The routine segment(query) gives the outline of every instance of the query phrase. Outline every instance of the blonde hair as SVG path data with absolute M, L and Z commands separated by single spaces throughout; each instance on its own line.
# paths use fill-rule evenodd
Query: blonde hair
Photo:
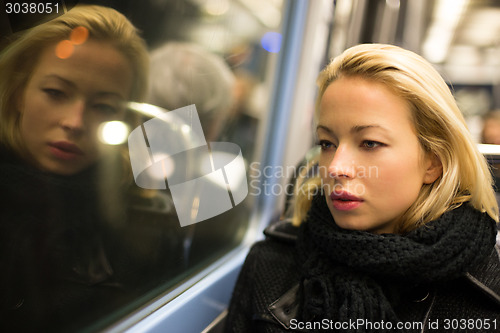
M 374 44 L 363 44 L 348 49 L 331 61 L 320 74 L 318 79 L 319 91 L 316 103 L 316 119 L 319 114 L 319 104 L 328 85 L 341 77 L 357 77 L 381 83 L 406 100 L 412 115 L 416 132 L 423 151 L 437 156 L 442 163 L 443 173 L 433 184 L 423 184 L 417 199 L 400 218 L 397 232 L 402 233 L 412 230 L 441 216 L 445 212 L 453 209 L 467 201 L 475 208 L 487 214 L 498 222 L 498 208 L 492 184 L 492 178 L 487 162 L 475 145 L 461 113 L 450 90 L 440 75 L 425 59 L 414 53 L 392 45 Z M 299 225 L 305 217 L 311 205 L 312 191 L 316 191 L 321 182 L 318 175 L 309 179 L 299 177 L 295 196 L 293 221 L 295 225 Z
M 82 5 L 76 6 L 66 13 L 47 22 L 32 28 L 27 31 L 5 48 L 0 55 L 0 109 L 0 144 L 20 154 L 24 151 L 19 133 L 20 121 L 20 115 L 17 105 L 30 78 L 37 64 L 42 50 L 49 45 L 69 38 L 72 31 L 78 27 L 85 27 L 89 32 L 89 38 L 110 43 L 128 59 L 134 73 L 134 78 L 130 99 L 136 101 L 142 101 L 146 96 L 149 60 L 145 42 L 139 35 L 137 30 L 128 20 L 125 16 L 113 9 L 107 7 Z

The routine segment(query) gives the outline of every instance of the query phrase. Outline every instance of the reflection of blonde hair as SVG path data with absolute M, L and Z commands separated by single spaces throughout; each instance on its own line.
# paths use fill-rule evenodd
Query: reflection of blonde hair
M 19 153 L 23 150 L 19 131 L 20 115 L 17 105 L 22 96 L 26 85 L 37 64 L 42 50 L 49 45 L 69 38 L 73 29 L 82 26 L 88 29 L 90 39 L 107 41 L 123 54 L 129 61 L 134 72 L 134 77 L 131 95 L 131 100 L 143 100 L 146 92 L 148 69 L 148 55 L 145 43 L 138 34 L 135 28 L 126 17 L 113 9 L 99 6 L 76 6 L 65 14 L 55 18 L 48 22 L 37 26 L 27 31 L 19 38 L 4 49 L 0 56 L 0 113 L 0 143 L 9 148 Z
M 319 91 L 316 106 L 316 117 L 319 113 L 319 104 L 328 85 L 341 77 L 354 76 L 381 83 L 406 100 L 411 111 L 418 139 L 424 151 L 436 155 L 442 163 L 443 173 L 433 184 L 423 184 L 417 199 L 400 219 L 399 232 L 406 232 L 439 217 L 445 212 L 453 209 L 464 202 L 469 201 L 472 206 L 481 211 L 486 212 L 498 222 L 498 208 L 492 185 L 492 178 L 486 161 L 473 142 L 462 115 L 447 85 L 435 69 L 425 60 L 414 53 L 395 46 L 376 44 L 365 44 L 352 47 L 334 59 L 320 74 L 318 79 Z M 305 181 L 300 178 L 295 200 L 294 223 L 299 225 L 307 213 L 312 198 L 311 191 L 317 190 L 321 181 L 317 176 Z

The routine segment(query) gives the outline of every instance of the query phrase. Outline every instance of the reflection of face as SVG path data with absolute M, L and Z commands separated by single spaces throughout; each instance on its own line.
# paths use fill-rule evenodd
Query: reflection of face
M 31 77 L 28 82 L 19 106 L 21 114 L 21 136 L 36 165 L 43 170 L 64 175 L 70 175 L 80 172 L 95 162 L 99 156 L 97 133 L 100 123 L 123 116 L 123 104 L 130 96 L 133 77 L 129 62 L 120 52 L 105 42 L 90 40 L 83 44 L 75 46 L 74 52 L 68 59 L 60 59 L 55 54 L 55 44 L 44 49 Z
M 329 85 L 322 98 L 317 134 L 321 145 L 320 167 L 327 204 L 336 222 L 341 228 L 368 231 L 375 233 L 394 233 L 396 219 L 404 213 L 416 199 L 423 184 L 432 181 L 425 172 L 430 163 L 429 159 L 425 158 L 415 132 L 409 108 L 404 99 L 397 96 L 381 84 L 358 78 L 341 78 Z

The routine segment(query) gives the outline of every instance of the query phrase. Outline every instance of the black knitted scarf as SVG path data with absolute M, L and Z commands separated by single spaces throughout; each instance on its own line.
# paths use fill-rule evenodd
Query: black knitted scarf
M 4 265 L 4 260 L 17 263 L 22 262 L 21 258 L 40 265 L 42 274 L 50 273 L 66 279 L 91 285 L 103 280 L 111 275 L 104 252 L 102 237 L 106 226 L 101 207 L 99 206 L 97 166 L 92 167 L 76 175 L 62 176 L 43 172 L 21 160 L 16 156 L 0 149 L 0 238 L 3 243 L 0 247 L 0 264 Z M 49 268 L 49 262 L 53 267 Z
M 394 323 L 399 320 L 392 307 L 398 303 L 398 294 L 405 286 L 452 280 L 464 274 L 467 270 L 483 261 L 491 252 L 494 246 L 496 233 L 495 222 L 486 213 L 482 213 L 466 204 L 444 214 L 438 219 L 405 235 L 385 234 L 379 235 L 366 232 L 341 229 L 334 222 L 323 195 L 318 195 L 313 200 L 311 209 L 299 232 L 298 247 L 299 259 L 302 263 L 302 280 L 304 301 L 302 307 L 302 320 L 309 321 L 328 319 L 338 321 L 365 319 L 374 322 L 389 321 Z

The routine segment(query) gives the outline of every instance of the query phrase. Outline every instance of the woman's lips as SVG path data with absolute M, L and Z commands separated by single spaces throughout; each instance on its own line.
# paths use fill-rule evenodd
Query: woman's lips
M 71 160 L 76 159 L 84 155 L 83 151 L 76 145 L 70 142 L 62 141 L 58 141 L 60 142 L 55 142 L 49 143 L 49 147 L 52 154 L 57 158 L 64 160 Z
M 363 200 L 345 191 L 333 191 L 330 195 L 334 209 L 341 211 L 347 211 L 355 209 L 359 207 L 363 202 Z

